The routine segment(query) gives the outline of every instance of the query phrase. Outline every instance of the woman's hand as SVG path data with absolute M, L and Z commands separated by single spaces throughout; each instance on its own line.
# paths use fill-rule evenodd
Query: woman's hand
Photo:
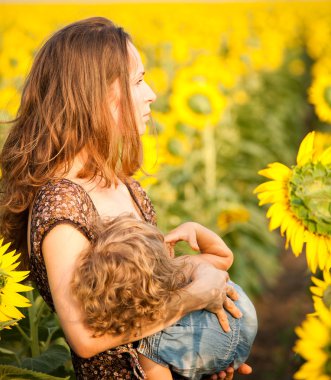
M 191 291 L 194 297 L 201 297 L 202 308 L 207 310 L 216 314 L 221 326 L 225 332 L 230 331 L 230 328 L 227 316 L 224 310 L 226 310 L 236 318 L 240 318 L 242 315 L 241 311 L 237 308 L 233 301 L 234 300 L 238 300 L 238 295 L 234 288 L 227 283 L 229 277 L 227 272 L 217 269 L 211 265 L 198 259 L 198 257 L 194 256 L 189 259 L 193 264 L 194 268 L 191 274 L 192 283 L 188 286 L 188 290 Z

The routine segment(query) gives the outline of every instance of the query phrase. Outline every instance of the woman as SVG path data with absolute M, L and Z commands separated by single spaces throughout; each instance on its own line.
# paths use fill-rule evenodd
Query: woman
M 141 377 L 133 342 L 152 334 L 172 324 L 190 311 L 205 308 L 216 313 L 225 330 L 229 327 L 223 306 L 234 316 L 241 314 L 227 295 L 234 297 L 234 289 L 227 284 L 228 274 L 207 265 L 197 265 L 193 273 L 192 281 L 179 296 L 171 299 L 167 308 L 168 312 L 162 320 L 146 323 L 137 336 L 127 331 L 115 337 L 109 334 L 95 338 L 83 325 L 80 310 L 69 290 L 75 262 L 80 252 L 95 239 L 93 224 L 97 217 L 112 217 L 125 212 L 133 213 L 137 217 L 155 225 L 155 213 L 147 196 L 138 183 L 130 178 L 140 166 L 142 153 L 139 135 L 144 133 L 150 113 L 150 105 L 157 97 L 143 79 L 144 70 L 139 54 L 126 33 L 105 18 L 92 18 L 68 25 L 53 35 L 37 54 L 23 91 L 19 112 L 1 153 L 1 205 L 2 209 L 1 234 L 14 243 L 15 248 L 28 252 L 32 272 L 41 295 L 57 314 L 72 352 L 73 363 L 77 379 L 128 379 Z M 221 373 L 221 377 L 232 378 L 233 372 L 230 368 L 227 374 Z

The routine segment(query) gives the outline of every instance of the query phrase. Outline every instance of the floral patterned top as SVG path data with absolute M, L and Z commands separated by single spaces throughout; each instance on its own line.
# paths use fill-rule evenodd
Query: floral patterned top
M 79 230 L 92 242 L 95 238 L 95 234 L 93 230 L 94 222 L 99 215 L 88 193 L 79 185 L 67 179 L 52 180 L 41 187 L 37 194 L 32 208 L 30 237 L 31 241 L 31 254 L 30 258 L 32 275 L 33 275 L 39 292 L 49 306 L 54 310 L 54 306 L 48 282 L 46 268 L 41 249 L 43 240 L 49 231 L 59 223 L 69 223 Z M 132 344 L 128 344 L 113 349 L 107 350 L 97 355 L 87 359 L 79 357 L 71 350 L 73 364 L 77 380 L 142 379 L 146 378 L 137 358 L 137 354 Z M 126 185 L 143 219 L 149 223 L 156 225 L 156 214 L 149 198 L 138 182 L 129 178 Z

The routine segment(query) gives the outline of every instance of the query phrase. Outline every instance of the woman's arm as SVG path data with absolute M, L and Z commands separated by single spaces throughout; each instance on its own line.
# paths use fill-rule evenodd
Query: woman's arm
M 188 242 L 192 249 L 200 251 L 203 255 L 201 258 L 213 265 L 217 268 L 223 270 L 228 270 L 233 262 L 233 253 L 220 237 L 215 233 L 200 224 L 193 222 L 186 222 L 177 227 L 165 236 L 165 242 L 170 245 L 170 250 L 172 250 L 175 244 L 179 241 L 184 241 Z
M 239 309 L 227 302 L 226 292 L 232 290 L 226 283 L 228 276 L 226 272 L 220 271 L 205 263 L 194 264 L 192 282 L 179 293 L 171 298 L 167 307 L 168 312 L 162 320 L 145 323 L 140 331 L 133 333 L 129 331 L 117 336 L 109 335 L 104 335 L 100 337 L 92 337 L 92 332 L 83 324 L 79 306 L 70 291 L 70 285 L 76 261 L 81 251 L 88 247 L 89 243 L 85 236 L 70 224 L 58 224 L 46 236 L 42 245 L 42 250 L 48 275 L 48 279 L 54 303 L 60 322 L 70 346 L 79 356 L 88 358 L 108 349 L 137 340 L 161 330 L 173 324 L 184 315 L 192 311 L 205 308 L 217 314 L 221 324 L 227 326 L 227 319 L 223 307 L 223 303 L 235 317 L 240 315 Z

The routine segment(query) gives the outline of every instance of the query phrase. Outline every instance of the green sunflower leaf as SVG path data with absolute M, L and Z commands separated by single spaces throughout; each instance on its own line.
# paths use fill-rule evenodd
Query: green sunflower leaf
M 52 345 L 44 352 L 40 356 L 32 358 L 25 358 L 22 362 L 22 367 L 33 370 L 48 373 L 50 373 L 66 362 L 70 358 L 70 354 L 68 350 L 64 347 L 60 345 Z
M 62 380 L 64 379 L 69 380 L 69 377 L 63 378 L 56 377 L 54 376 L 48 375 L 44 373 L 37 372 L 26 369 L 16 367 L 7 365 L 0 365 L 0 376 L 1 380 Z

